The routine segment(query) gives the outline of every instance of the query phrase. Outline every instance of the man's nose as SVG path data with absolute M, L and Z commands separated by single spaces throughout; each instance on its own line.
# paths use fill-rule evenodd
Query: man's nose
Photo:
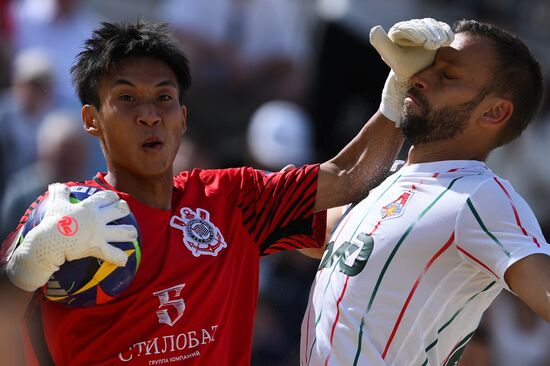
M 429 73 L 428 69 L 424 69 L 426 70 L 421 71 L 410 78 L 411 87 L 418 88 L 416 89 L 422 90 L 426 90 L 428 87 L 428 73 Z
M 145 104 L 140 107 L 140 111 L 138 117 L 138 123 L 144 125 L 153 126 L 161 122 L 161 118 L 160 116 L 157 112 L 154 106 L 150 104 Z

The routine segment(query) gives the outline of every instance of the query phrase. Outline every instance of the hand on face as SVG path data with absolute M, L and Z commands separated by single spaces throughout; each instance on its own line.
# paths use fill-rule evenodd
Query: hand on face
M 390 120 L 397 122 L 401 116 L 405 95 L 409 85 L 409 78 L 421 70 L 433 63 L 438 48 L 449 45 L 454 40 L 454 35 L 449 26 L 445 23 L 430 18 L 416 19 L 398 23 L 391 28 L 388 35 L 379 25 L 371 29 L 370 38 L 371 43 L 391 69 L 390 74 L 387 79 L 382 94 L 382 102 L 379 110 Z

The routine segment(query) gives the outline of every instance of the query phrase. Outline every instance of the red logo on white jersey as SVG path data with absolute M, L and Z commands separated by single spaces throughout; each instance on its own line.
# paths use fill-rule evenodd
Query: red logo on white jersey
M 183 299 L 179 298 L 181 290 L 185 287 L 185 284 L 181 284 L 153 293 L 153 295 L 158 297 L 160 302 L 159 308 L 164 308 L 156 312 L 160 323 L 166 324 L 172 326 L 181 318 L 185 309 L 185 303 Z M 170 315 L 168 309 L 165 307 L 173 307 L 176 311 L 176 315 L 174 319 Z M 171 299 L 170 294 L 173 293 L 173 297 Z
M 171 226 L 182 231 L 183 235 L 183 242 L 187 248 L 191 251 L 194 256 L 206 255 L 215 256 L 227 245 L 219 229 L 211 223 L 209 212 L 201 208 L 197 208 L 196 212 L 186 206 L 180 210 L 180 216 L 172 216 L 170 223 Z

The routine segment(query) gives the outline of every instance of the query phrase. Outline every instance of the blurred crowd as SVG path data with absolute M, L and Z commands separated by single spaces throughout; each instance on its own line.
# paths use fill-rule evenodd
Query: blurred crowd
M 339 151 L 378 107 L 380 94 L 388 69 L 368 42 L 369 28 L 380 23 L 386 30 L 397 21 L 428 16 L 451 23 L 464 17 L 492 22 L 520 35 L 540 59 L 548 77 L 550 66 L 550 0 L 387 0 L 383 1 L 349 0 L 0 0 L 0 234 L 5 237 L 32 201 L 54 181 L 81 180 L 105 169 L 98 142 L 85 134 L 80 121 L 80 106 L 70 82 L 69 69 L 84 40 L 100 21 L 148 20 L 168 22 L 191 59 L 193 85 L 187 99 L 189 129 L 176 160 L 175 171 L 196 168 L 213 168 L 246 165 L 275 172 L 290 163 L 298 165 L 325 160 Z M 318 262 L 297 253 L 285 253 L 264 258 L 262 262 L 260 292 L 255 328 L 253 365 L 298 365 L 300 323 Z M 550 366 L 550 326 L 535 316 L 511 295 L 503 294 L 491 307 L 475 337 L 470 343 L 460 365 Z M 537 119 L 518 140 L 494 152 L 488 162 L 489 167 L 510 181 L 531 205 L 548 239 L 550 235 L 550 165 L 546 159 L 550 152 L 550 96 L 547 92 L 544 107 Z M 406 156 L 406 145 L 400 155 Z

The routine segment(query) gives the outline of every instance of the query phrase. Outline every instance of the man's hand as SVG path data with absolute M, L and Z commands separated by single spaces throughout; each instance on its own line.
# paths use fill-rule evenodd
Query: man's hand
M 415 19 L 398 23 L 391 27 L 387 35 L 381 26 L 372 27 L 370 34 L 370 41 L 385 62 L 392 70 L 386 81 L 382 95 L 381 112 L 392 121 L 397 122 L 400 117 L 406 92 L 409 86 L 410 77 L 432 64 L 438 48 L 450 45 L 454 39 L 454 35 L 450 27 L 445 23 L 429 18 Z
M 70 202 L 70 188 L 58 182 L 49 186 L 49 193 L 48 204 L 42 221 L 28 233 L 21 243 L 15 250 L 7 265 L 6 270 L 8 276 L 14 285 L 26 291 L 33 291 L 46 284 L 52 274 L 67 260 L 73 260 L 91 256 L 96 257 L 120 266 L 125 266 L 128 256 L 121 250 L 112 246 L 107 242 L 123 242 L 137 240 L 137 229 L 130 225 L 106 225 L 110 222 L 128 215 L 130 211 L 126 202 L 120 199 L 116 193 L 111 191 L 102 191 L 95 194 L 81 202 L 74 204 Z
M 433 63 L 436 53 L 439 48 L 449 46 L 454 39 L 454 35 L 450 27 L 445 23 L 429 18 L 423 19 L 415 19 L 397 23 L 389 29 L 388 35 L 380 26 L 376 26 L 371 29 L 370 36 L 370 42 L 376 49 L 383 59 L 399 78 L 408 79 L 420 71 Z

